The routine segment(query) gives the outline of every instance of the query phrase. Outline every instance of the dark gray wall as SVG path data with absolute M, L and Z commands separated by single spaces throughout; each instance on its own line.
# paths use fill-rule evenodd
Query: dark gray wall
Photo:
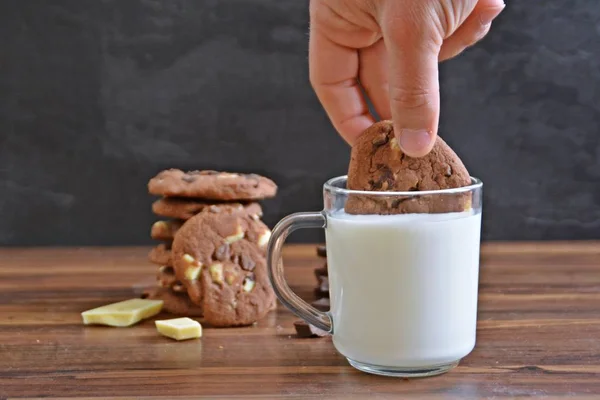
M 162 168 L 208 168 L 259 172 L 270 176 L 281 186 L 278 198 L 264 203 L 267 223 L 272 224 L 289 212 L 321 209 L 321 183 L 329 177 L 345 173 L 350 149 L 335 134 L 307 82 L 307 0 L 139 0 L 135 1 L 99 0 L 1 0 L 0 9 L 0 245 L 146 244 L 153 217 L 150 212 L 151 198 L 146 191 L 146 181 Z M 485 180 L 484 238 L 488 239 L 600 239 L 600 9 L 596 0 L 546 1 L 512 0 L 483 43 L 442 66 L 442 110 L 441 133 L 465 161 L 471 173 Z M 323 236 L 316 232 L 293 236 L 300 240 L 319 240 Z

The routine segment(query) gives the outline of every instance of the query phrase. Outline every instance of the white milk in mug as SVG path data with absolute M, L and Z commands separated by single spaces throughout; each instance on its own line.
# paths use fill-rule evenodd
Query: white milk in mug
M 457 362 L 475 348 L 481 213 L 470 211 L 461 213 L 386 215 L 350 215 L 337 211 L 327 215 L 326 239 L 333 327 L 333 342 L 338 351 L 352 361 L 379 366 L 399 366 L 409 368 L 424 368 Z

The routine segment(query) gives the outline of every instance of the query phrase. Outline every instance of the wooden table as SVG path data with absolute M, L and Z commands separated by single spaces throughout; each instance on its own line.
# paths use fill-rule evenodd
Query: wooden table
M 302 339 L 295 337 L 292 323 L 296 318 L 282 307 L 253 327 L 230 329 L 206 329 L 201 340 L 177 342 L 158 336 L 151 319 L 130 328 L 83 327 L 79 312 L 99 305 L 132 297 L 154 281 L 154 268 L 146 260 L 147 248 L 24 249 L 0 249 L 0 397 L 152 398 L 299 398 L 516 398 L 534 396 L 549 398 L 600 398 L 600 242 L 572 243 L 489 244 L 484 246 L 482 254 L 478 335 L 477 347 L 456 369 L 445 375 L 427 379 L 405 380 L 367 375 L 352 369 L 334 349 L 330 338 Z M 285 253 L 286 269 L 293 289 L 306 299 L 312 299 L 315 282 L 312 270 L 323 262 L 317 258 L 314 246 L 288 246 Z

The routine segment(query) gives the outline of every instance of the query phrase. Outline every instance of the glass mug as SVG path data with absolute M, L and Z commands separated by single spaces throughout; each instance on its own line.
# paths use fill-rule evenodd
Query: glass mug
M 301 212 L 284 217 L 274 228 L 268 246 L 267 261 L 270 281 L 279 300 L 296 315 L 313 325 L 332 334 L 333 344 L 352 366 L 364 372 L 388 376 L 417 377 L 437 375 L 448 371 L 473 350 L 475 344 L 477 311 L 482 200 L 482 181 L 472 177 L 470 186 L 441 190 L 404 192 L 358 191 L 346 189 L 346 176 L 332 178 L 323 185 L 324 209 L 320 212 Z M 311 306 L 291 291 L 284 278 L 281 250 L 287 236 L 298 228 L 325 228 L 330 298 L 330 311 L 322 312 Z M 384 215 L 371 212 L 363 215 L 344 212 L 349 201 L 359 204 L 392 204 L 413 207 L 414 211 Z

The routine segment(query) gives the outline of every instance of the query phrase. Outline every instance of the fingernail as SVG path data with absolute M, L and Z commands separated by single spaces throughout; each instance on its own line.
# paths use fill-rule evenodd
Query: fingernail
M 423 153 L 424 150 L 428 148 L 431 141 L 431 135 L 427 130 L 400 129 L 399 142 L 400 146 L 404 152 L 410 155 Z
M 505 6 L 504 4 L 501 8 L 496 8 L 492 7 L 485 9 L 484 8 L 481 12 L 480 11 L 478 16 L 481 24 L 485 26 L 491 24 L 494 19 L 501 13 Z

